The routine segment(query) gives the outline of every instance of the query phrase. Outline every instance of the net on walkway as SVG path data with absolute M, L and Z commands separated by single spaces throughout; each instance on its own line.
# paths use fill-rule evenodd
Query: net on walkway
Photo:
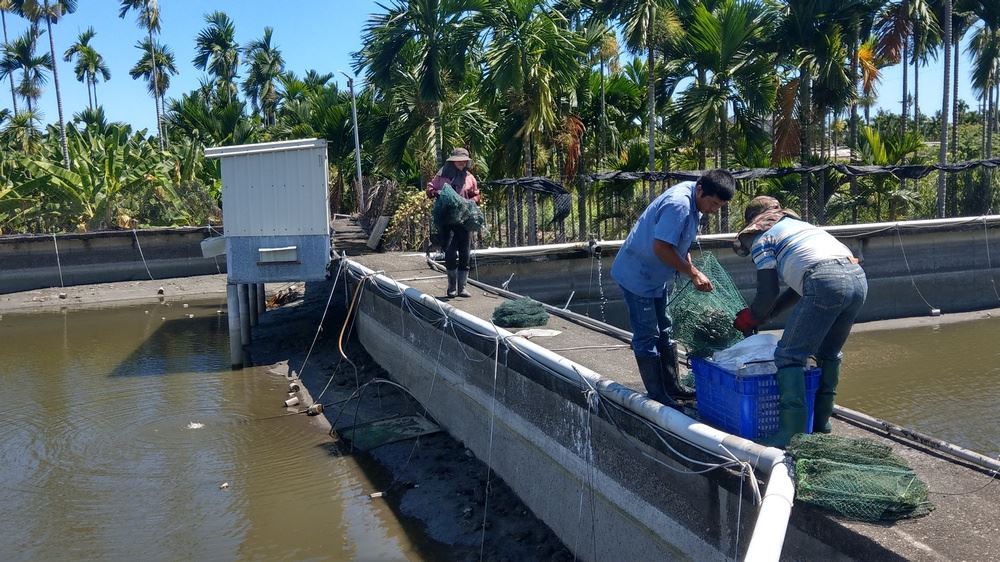
M 543 305 L 539 302 L 529 298 L 522 298 L 503 302 L 495 308 L 492 317 L 493 323 L 503 328 L 516 327 L 532 327 L 546 325 L 549 316 Z
M 713 290 L 709 293 L 696 290 L 690 280 L 675 283 L 673 291 L 669 297 L 668 308 L 673 326 L 673 338 L 684 344 L 690 355 L 704 357 L 726 348 L 744 339 L 743 335 L 732 326 L 733 322 L 738 312 L 747 306 L 739 291 L 728 274 L 712 253 L 704 252 L 701 256 L 692 259 L 694 266 L 704 273 L 713 284 Z
M 891 448 L 867 439 L 857 439 L 825 434 L 799 434 L 792 438 L 787 450 L 795 462 L 796 497 L 800 500 L 835 512 L 848 518 L 869 522 L 889 522 L 928 514 L 934 507 L 928 498 L 928 489 L 903 459 L 892 452 Z

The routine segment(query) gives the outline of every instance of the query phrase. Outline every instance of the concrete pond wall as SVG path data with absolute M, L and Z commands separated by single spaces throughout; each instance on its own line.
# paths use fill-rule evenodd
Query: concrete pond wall
M 706 463 L 720 462 L 687 442 L 656 428 L 639 416 L 596 399 L 582 379 L 572 380 L 559 375 L 454 316 L 448 304 L 429 305 L 404 298 L 398 291 L 371 288 L 362 292 L 355 326 L 359 339 L 371 356 L 417 399 L 435 421 L 474 452 L 546 523 L 581 560 L 718 560 L 742 558 L 756 523 L 757 508 L 753 506 L 750 488 L 735 469 L 706 470 Z M 830 525 L 828 515 L 796 506 L 795 521 L 785 536 L 782 560 L 863 560 L 892 559 L 892 555 L 873 541 L 840 525 Z M 633 391 L 634 400 L 645 399 Z
M 0 236 L 0 294 L 52 287 L 190 276 L 222 273 L 226 271 L 225 257 L 203 258 L 199 243 L 207 237 L 220 235 L 219 230 L 203 227 L 188 228 L 172 228 L 68 234 L 53 235 L 26 235 Z
M 858 321 L 925 316 L 935 307 L 943 314 L 999 307 L 1000 303 L 1000 216 L 965 219 L 954 219 L 944 225 L 934 221 L 912 221 L 895 226 L 891 224 L 827 227 L 829 231 L 849 247 L 861 260 L 869 282 L 869 295 Z M 484 253 L 477 257 L 478 279 L 496 286 L 509 279 L 508 290 L 551 304 L 562 305 L 573 295 L 573 303 L 599 300 L 598 279 L 602 280 L 604 296 L 612 305 L 621 301 L 621 290 L 610 276 L 610 268 L 621 241 L 597 243 L 601 250 L 600 261 L 584 248 L 528 257 L 504 257 L 499 249 L 496 254 Z M 700 236 L 700 249 L 714 253 L 749 303 L 753 299 L 756 275 L 751 259 L 738 256 L 731 250 L 732 235 Z M 693 248 L 692 255 L 697 257 L 699 250 Z M 780 320 L 770 327 L 781 327 Z

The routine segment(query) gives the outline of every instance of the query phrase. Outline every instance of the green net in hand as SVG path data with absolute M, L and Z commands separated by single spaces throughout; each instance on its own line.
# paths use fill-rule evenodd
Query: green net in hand
M 512 327 L 532 327 L 546 325 L 549 316 L 541 303 L 529 298 L 521 298 L 514 300 L 506 301 L 497 306 L 492 315 L 492 321 L 498 326 L 507 328 Z
M 431 212 L 434 227 L 439 234 L 449 226 L 460 226 L 471 232 L 480 231 L 485 221 L 483 214 L 474 201 L 462 197 L 457 194 L 450 184 L 445 184 L 440 191 L 436 199 Z
M 796 499 L 831 510 L 843 516 L 866 522 L 883 522 L 926 515 L 934 508 L 928 498 L 928 489 L 902 458 L 894 454 L 889 447 L 864 439 L 855 439 L 822 434 L 799 434 L 792 438 L 787 451 L 795 460 Z
M 739 291 L 728 274 L 712 253 L 706 252 L 693 260 L 694 266 L 704 273 L 712 283 L 714 288 L 712 292 L 701 292 L 695 289 L 690 280 L 677 281 L 669 298 L 668 307 L 673 327 L 673 337 L 685 345 L 690 355 L 702 357 L 710 356 L 713 352 L 725 349 L 744 339 L 742 334 L 732 326 L 737 313 L 747 306 Z

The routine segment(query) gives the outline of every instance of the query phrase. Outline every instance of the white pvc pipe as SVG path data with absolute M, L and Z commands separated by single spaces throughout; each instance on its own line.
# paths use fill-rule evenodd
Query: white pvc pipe
M 744 562 L 767 562 L 778 561 L 780 558 L 795 493 L 794 483 L 789 472 L 789 467 L 783 456 L 772 465 L 753 533 L 745 555 Z
M 897 227 L 904 229 L 937 228 L 970 224 L 1000 224 L 1000 215 L 986 215 L 986 216 L 890 222 L 870 223 L 854 225 L 820 226 L 824 230 L 836 236 L 857 235 L 875 231 L 881 231 Z M 589 243 L 572 243 L 570 244 L 559 244 L 489 249 L 472 251 L 475 256 L 488 257 L 540 255 L 570 250 L 588 250 Z M 701 235 L 696 238 L 702 242 L 716 241 L 721 242 L 733 242 L 737 232 L 719 234 Z M 612 249 L 620 248 L 625 240 L 599 240 L 596 245 L 603 248 Z
M 786 468 L 784 451 L 771 447 L 766 447 L 740 437 L 734 436 L 699 422 L 614 381 L 603 378 L 595 372 L 547 349 L 421 292 L 389 278 L 349 259 L 346 265 L 364 276 L 369 276 L 390 291 L 403 291 L 405 297 L 446 314 L 450 319 L 489 337 L 500 337 L 554 373 L 572 382 L 578 382 L 582 376 L 603 397 L 661 428 L 705 450 L 722 453 L 721 444 L 739 459 L 778 478 L 773 484 L 768 479 L 767 494 L 769 501 L 762 503 L 751 541 L 759 544 L 755 552 L 762 552 L 756 560 L 778 561 L 795 492 Z

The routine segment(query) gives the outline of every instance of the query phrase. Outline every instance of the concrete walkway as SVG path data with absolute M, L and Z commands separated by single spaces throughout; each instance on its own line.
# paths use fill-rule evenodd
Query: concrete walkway
M 835 433 L 872 439 L 890 446 L 906 459 L 929 487 L 936 510 L 929 516 L 888 525 L 867 524 L 844 520 L 825 512 L 800 503 L 796 504 L 788 534 L 803 533 L 822 539 L 832 550 L 823 553 L 786 551 L 783 556 L 792 559 L 814 559 L 836 555 L 852 559 L 877 560 L 1000 560 L 1000 522 L 996 516 L 1000 495 L 1000 483 L 991 481 L 991 475 L 939 456 L 835 420 Z M 545 328 L 561 331 L 557 336 L 532 338 L 533 342 L 568 358 L 626 386 L 642 392 L 643 388 L 630 349 L 620 340 L 552 316 Z M 445 297 L 446 277 L 431 269 L 422 254 L 384 253 L 351 258 L 370 268 L 433 296 Z M 450 305 L 487 320 L 502 299 L 470 286 L 471 298 L 447 299 Z

